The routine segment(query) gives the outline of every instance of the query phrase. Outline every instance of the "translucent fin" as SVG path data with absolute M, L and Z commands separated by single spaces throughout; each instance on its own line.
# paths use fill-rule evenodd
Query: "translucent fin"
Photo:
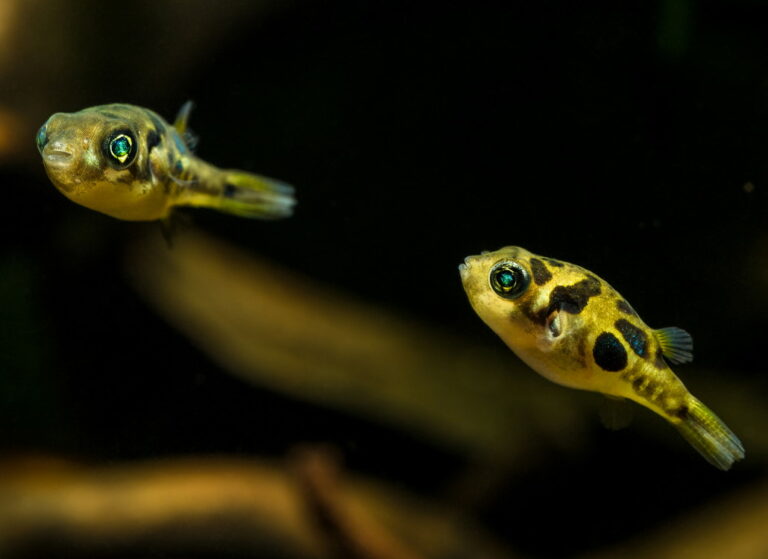
M 721 470 L 728 470 L 734 462 L 744 458 L 745 454 L 744 448 L 741 442 L 737 437 L 716 415 L 697 399 L 691 397 L 686 415 L 676 426 L 685 439 L 710 463 Z
M 654 330 L 655 336 L 661 347 L 664 357 L 674 364 L 686 363 L 693 361 L 693 341 L 691 336 L 687 331 L 673 326 Z
M 606 395 L 600 407 L 599 412 L 601 421 L 606 428 L 610 430 L 615 431 L 625 428 L 630 424 L 634 416 L 634 409 L 631 402 L 623 398 L 619 398 Z
M 183 137 L 187 129 L 189 117 L 194 105 L 192 101 L 189 100 L 183 104 L 178 113 L 175 121 L 174 126 L 179 134 L 179 135 Z
M 173 215 L 172 212 L 167 216 L 159 221 L 162 236 L 166 243 L 166 247 L 169 249 L 173 248 L 173 241 L 175 233 L 175 229 L 174 224 L 170 216 Z
M 199 139 L 197 135 L 192 132 L 188 125 L 189 118 L 194 105 L 192 101 L 188 100 L 180 109 L 174 123 L 174 127 L 184 142 L 188 149 L 194 151 L 198 144 Z
M 274 219 L 287 217 L 291 215 L 295 204 L 294 191 L 293 187 L 281 182 L 265 177 L 239 171 L 227 171 L 226 184 L 215 206 L 222 211 L 245 217 L 268 219 Z
M 175 208 L 165 217 L 159 221 L 161 233 L 166 243 L 167 249 L 172 249 L 174 244 L 174 240 L 181 231 L 187 228 L 191 225 L 191 221 L 190 216 L 179 209 Z

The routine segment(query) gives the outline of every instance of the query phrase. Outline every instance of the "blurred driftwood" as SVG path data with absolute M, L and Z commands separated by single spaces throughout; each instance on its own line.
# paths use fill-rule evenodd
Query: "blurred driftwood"
M 597 397 L 553 385 L 532 372 L 499 343 L 495 351 L 440 332 L 439 327 L 403 318 L 383 308 L 361 303 L 202 234 L 187 231 L 180 235 L 170 251 L 155 234 L 132 248 L 127 265 L 136 287 L 155 308 L 224 368 L 259 385 L 401 427 L 459 451 L 497 458 L 502 455 L 509 464 L 523 457 L 529 462 L 537 444 L 564 446 L 582 443 L 583 426 L 596 420 Z M 768 437 L 761 426 L 768 424 L 768 412 L 753 387 L 687 366 L 683 376 L 693 392 L 714 408 L 743 439 L 749 460 L 768 458 Z M 637 423 L 666 429 L 661 420 Z M 672 432 L 668 439 L 684 445 Z
M 177 237 L 170 251 L 156 235 L 132 248 L 128 262 L 130 274 L 140 292 L 167 318 L 224 368 L 252 382 L 302 398 L 386 422 L 464 452 L 495 455 L 523 452 L 530 449 L 533 429 L 558 444 L 573 440 L 587 420 L 574 403 L 573 393 L 550 384 L 528 371 L 502 347 L 498 353 L 472 346 L 428 326 L 404 319 L 385 309 L 363 304 L 210 238 L 187 231 Z
M 52 557 L 64 552 L 87 555 L 101 551 L 140 550 L 153 552 L 274 553 L 287 557 L 318 559 L 341 556 L 359 559 L 426 559 L 432 557 L 506 557 L 465 519 L 370 482 L 345 478 L 323 452 L 312 450 L 296 455 L 291 465 L 232 459 L 178 459 L 108 467 L 87 467 L 46 459 L 0 463 L 0 556 L 6 558 L 48 553 Z
M 625 559 L 706 559 L 717 558 L 740 559 L 765 559 L 768 555 L 768 483 L 762 482 L 715 502 L 710 503 L 704 508 L 676 521 L 672 521 L 655 534 L 645 535 L 640 539 L 629 541 L 603 552 L 587 555 L 582 559 L 610 559 L 618 557 Z

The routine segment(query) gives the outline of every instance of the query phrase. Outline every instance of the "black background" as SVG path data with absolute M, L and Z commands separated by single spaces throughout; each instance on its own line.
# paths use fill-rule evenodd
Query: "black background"
M 299 441 L 330 441 L 342 449 L 351 468 L 396 481 L 419 493 L 436 496 L 466 460 L 395 430 L 255 388 L 225 374 L 152 311 L 131 288 L 125 276 L 123 249 L 147 227 L 118 221 L 71 204 L 48 183 L 34 149 L 35 129 L 50 113 L 117 101 L 149 106 L 170 120 L 188 97 L 196 102 L 191 124 L 201 138 L 198 155 L 218 165 L 258 171 L 296 185 L 299 204 L 294 218 L 280 223 L 253 222 L 205 211 L 193 212 L 194 226 L 369 302 L 392 308 L 489 346 L 501 343 L 470 311 L 455 268 L 466 255 L 511 244 L 582 265 L 612 282 L 652 326 L 679 325 L 694 334 L 697 362 L 751 386 L 763 386 L 767 266 L 766 252 L 766 133 L 768 121 L 768 7 L 757 2 L 536 3 L 292 2 L 225 23 L 228 32 L 213 36 L 172 79 L 161 79 L 177 34 L 210 36 L 199 18 L 158 24 L 148 3 L 81 2 L 64 11 L 78 58 L 70 79 L 5 82 L 8 104 L 29 94 L 39 99 L 36 123 L 20 141 L 26 156 L 0 167 L 2 252 L 0 266 L 0 441 L 7 452 L 44 451 L 100 462 L 202 453 L 281 455 Z M 681 447 L 679 456 L 634 432 L 604 433 L 595 419 L 597 447 L 578 455 L 553 456 L 551 468 L 509 481 L 481 517 L 504 541 L 533 557 L 566 556 L 641 534 L 729 489 L 751 480 L 759 471 L 748 463 L 724 476 Z M 57 68 L 56 53 L 46 51 L 45 10 L 27 31 L 33 49 Z

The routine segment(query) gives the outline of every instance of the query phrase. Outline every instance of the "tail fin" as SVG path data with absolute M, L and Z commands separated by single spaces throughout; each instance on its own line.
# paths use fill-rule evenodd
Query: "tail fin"
M 710 463 L 721 470 L 728 470 L 734 462 L 744 458 L 745 454 L 744 447 L 736 435 L 710 410 L 700 401 L 691 397 L 686 415 L 682 418 L 682 422 L 675 425 L 686 440 Z
M 289 185 L 272 179 L 240 171 L 226 171 L 225 185 L 216 205 L 217 209 L 240 216 L 253 218 L 268 219 L 274 219 L 292 216 L 292 209 L 295 204 L 293 193 L 294 189 Z

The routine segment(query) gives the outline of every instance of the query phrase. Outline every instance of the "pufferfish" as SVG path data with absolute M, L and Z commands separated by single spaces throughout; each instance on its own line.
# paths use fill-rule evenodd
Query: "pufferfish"
M 186 126 L 193 103 L 187 102 L 181 109 L 173 126 L 149 109 L 127 104 L 113 104 L 90 107 L 75 113 L 54 113 L 37 132 L 36 142 L 48 176 L 59 191 L 72 201 L 91 209 L 122 220 L 149 221 L 166 219 L 176 206 L 206 207 L 245 217 L 269 219 L 291 216 L 294 200 L 292 187 L 276 180 L 237 170 L 222 170 L 195 156 L 191 149 L 192 137 Z
M 733 432 L 711 411 L 690 393 L 668 365 L 692 361 L 692 338 L 684 330 L 674 327 L 650 329 L 625 299 L 606 282 L 590 272 L 574 264 L 535 255 L 522 248 L 511 246 L 469 257 L 459 267 L 463 286 L 473 308 L 483 321 L 528 365 L 547 379 L 568 387 L 599 392 L 611 397 L 632 400 L 650 409 L 669 421 L 704 458 L 719 469 L 726 470 L 736 461 L 744 457 L 743 445 Z

